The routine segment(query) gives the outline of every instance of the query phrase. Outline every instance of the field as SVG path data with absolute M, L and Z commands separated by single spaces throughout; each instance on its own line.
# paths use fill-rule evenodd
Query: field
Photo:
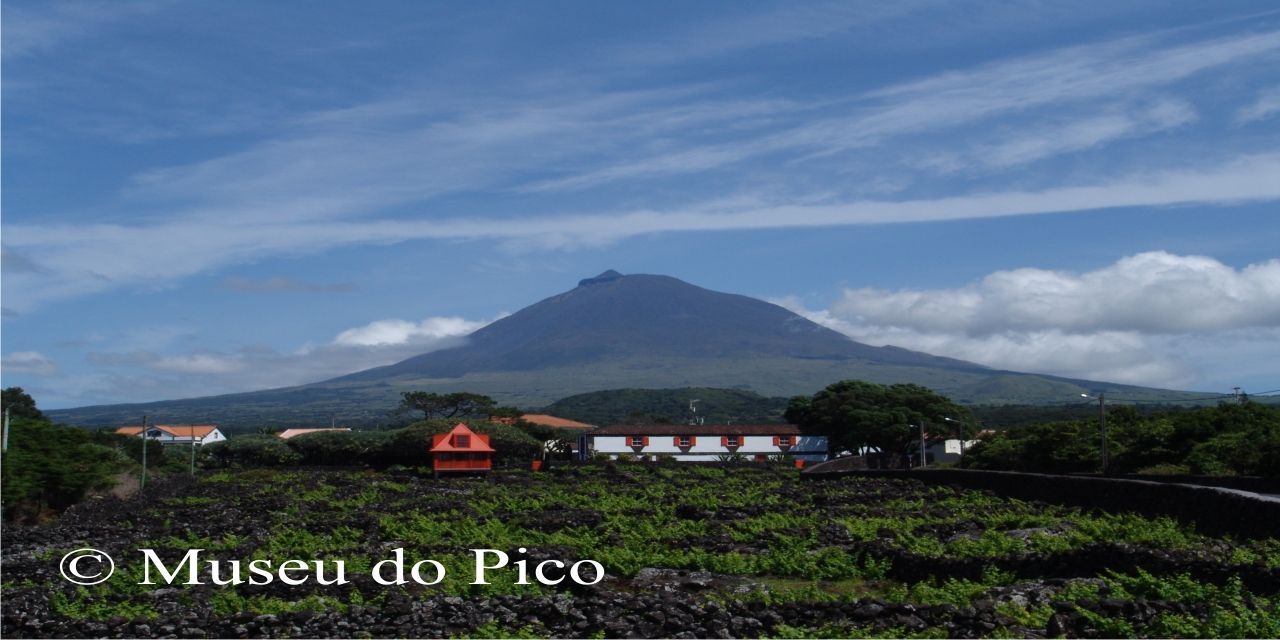
M 7 529 L 3 542 L 3 636 L 339 637 L 1046 637 L 1280 637 L 1280 539 L 1238 540 L 1207 537 L 1173 521 L 1015 501 L 983 493 L 887 479 L 800 480 L 794 469 L 682 467 L 639 463 L 557 468 L 543 474 L 502 470 L 485 479 L 435 479 L 415 473 L 312 469 L 227 471 L 155 483 L 142 498 L 90 500 L 47 527 Z M 151 548 L 172 567 L 191 548 L 205 549 L 203 559 L 344 560 L 348 584 L 256 585 L 142 585 L 142 548 Z M 596 586 L 520 584 L 513 568 L 489 572 L 489 585 L 475 585 L 473 548 L 495 549 L 530 561 L 595 559 L 606 575 Z M 447 570 L 439 585 L 384 586 L 370 578 L 370 569 L 402 547 L 410 563 L 434 558 Z M 88 545 L 116 557 L 118 571 L 104 584 L 80 588 L 61 579 L 58 564 L 63 554 Z

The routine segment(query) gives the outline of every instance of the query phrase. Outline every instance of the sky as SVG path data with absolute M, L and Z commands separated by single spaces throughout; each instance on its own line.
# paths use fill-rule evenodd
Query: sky
M 482 3 L 129 0 L 67 2 L 6 0 L 2 8 L 2 385 L 26 388 L 44 409 L 189 397 L 314 382 L 464 342 L 469 332 L 606 270 L 670 275 L 707 288 L 765 298 L 871 345 L 891 344 L 1002 368 L 1170 388 L 1219 392 L 1280 390 L 1280 9 L 1270 2 L 486 2 Z

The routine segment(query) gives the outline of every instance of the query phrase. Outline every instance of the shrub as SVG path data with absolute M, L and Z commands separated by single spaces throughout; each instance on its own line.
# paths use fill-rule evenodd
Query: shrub
M 11 521 L 36 521 L 47 511 L 59 512 L 83 498 L 90 491 L 111 486 L 115 475 L 127 467 L 125 455 L 111 447 L 94 442 L 94 434 L 86 430 L 58 425 L 36 419 L 16 418 L 11 421 L 10 449 L 3 454 L 3 491 L 4 517 Z
M 218 467 L 254 467 L 298 464 L 303 457 L 287 445 L 285 441 L 271 435 L 252 434 L 234 437 L 224 441 L 207 445 L 210 465 Z
M 297 436 L 286 441 L 288 447 L 298 454 L 301 464 L 314 465 L 374 465 L 393 464 L 385 460 L 392 437 L 392 432 L 317 432 Z

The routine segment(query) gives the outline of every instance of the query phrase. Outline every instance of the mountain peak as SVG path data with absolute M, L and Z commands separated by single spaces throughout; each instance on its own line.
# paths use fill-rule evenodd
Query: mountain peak
M 615 270 L 610 269 L 595 277 L 581 280 L 578 284 L 579 287 L 602 283 L 622 278 L 623 275 Z

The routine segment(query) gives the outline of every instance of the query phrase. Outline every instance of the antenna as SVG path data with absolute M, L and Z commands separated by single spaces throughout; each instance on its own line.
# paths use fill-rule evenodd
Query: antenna
M 690 414 L 689 423 L 691 425 L 696 425 L 703 424 L 704 418 L 697 416 L 695 404 L 702 401 L 699 399 L 691 399 L 689 402 L 689 410 Z

